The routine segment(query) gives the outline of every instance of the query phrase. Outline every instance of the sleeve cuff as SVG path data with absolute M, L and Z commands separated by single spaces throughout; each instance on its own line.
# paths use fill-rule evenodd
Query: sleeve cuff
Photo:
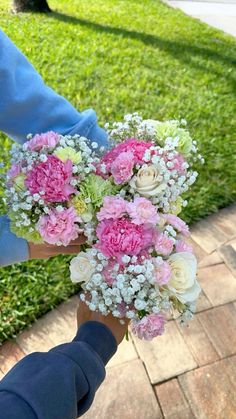
M 10 265 L 14 263 L 21 262 L 28 260 L 29 256 L 29 252 L 28 245 L 27 241 L 23 239 L 18 237 L 10 231 L 10 219 L 6 216 L 2 216 L 4 217 L 0 217 L 0 266 L 5 266 Z
M 117 344 L 116 340 L 114 336 L 108 327 L 103 324 L 99 322 L 93 321 L 89 321 L 82 324 L 79 329 L 73 341 L 82 341 L 90 345 L 103 361 L 104 365 L 106 365 L 110 359 L 115 353 L 117 350 Z

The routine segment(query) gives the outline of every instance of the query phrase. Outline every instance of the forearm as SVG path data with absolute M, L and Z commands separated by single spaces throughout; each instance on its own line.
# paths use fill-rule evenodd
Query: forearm
M 91 109 L 84 112 L 80 113 L 66 100 L 44 84 L 43 80 L 26 58 L 15 46 L 5 34 L 0 29 L 0 131 L 4 132 L 12 139 L 21 143 L 25 142 L 27 134 L 32 133 L 32 134 L 46 132 L 52 130 L 63 135 L 68 134 L 78 134 L 86 137 L 92 141 L 97 142 L 99 146 L 103 146 L 107 147 L 108 141 L 106 132 L 97 125 L 97 120 L 95 112 Z M 0 266 L 6 266 L 13 263 L 28 260 L 28 247 L 26 241 L 18 238 L 10 232 L 10 226 L 9 222 L 5 223 L 0 219 Z M 1 223 L 5 227 L 1 229 Z
M 95 112 L 91 109 L 80 113 L 66 100 L 44 84 L 43 80 L 26 58 L 15 46 L 5 34 L 0 29 L 0 129 L 17 142 L 24 142 L 28 133 L 40 133 L 52 130 L 63 135 L 68 134 L 78 134 L 86 137 L 102 146 L 107 146 L 107 133 L 97 125 L 97 120 Z
M 105 365 L 117 349 L 116 341 L 110 330 L 101 323 L 93 322 L 88 322 L 83 324 L 73 342 L 59 346 L 46 353 L 35 353 L 26 357 L 13 368 L 0 383 L 0 412 L 0 419 L 7 417 L 10 419 L 18 419 L 21 417 L 27 419 L 50 419 L 54 417 L 58 419 L 73 419 L 85 413 L 92 403 L 95 393 L 105 377 Z M 14 402 L 17 397 L 17 411 L 15 415 L 13 411 L 11 416 L 6 413 L 7 406 Z M 27 405 L 29 416 L 23 416 L 23 412 Z M 1 416 L 4 412 L 6 416 Z

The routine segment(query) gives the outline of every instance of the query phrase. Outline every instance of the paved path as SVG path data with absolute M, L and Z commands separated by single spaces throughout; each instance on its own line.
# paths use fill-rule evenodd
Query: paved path
M 98 391 L 92 408 L 83 418 L 88 419 L 211 419 L 236 419 L 236 251 L 236 204 L 196 224 L 191 230 L 191 241 L 199 261 L 199 281 L 204 289 L 198 305 L 198 313 L 188 327 L 180 327 L 176 321 L 169 321 L 165 335 L 149 343 L 140 341 L 131 336 L 129 342 L 123 341 L 116 355 L 107 366 L 107 378 Z M 75 314 L 79 299 L 75 296 L 43 317 L 30 328 L 19 335 L 15 341 L 7 342 L 0 348 L 0 376 L 4 374 L 23 356 L 33 351 L 45 351 L 58 344 L 68 341 L 73 338 L 76 329 Z
M 208 24 L 234 36 L 236 36 L 236 0 L 223 0 L 215 1 L 209 0 L 205 1 L 177 0 L 166 0 L 165 2 L 171 6 L 178 8 L 182 10 L 187 14 L 199 19 Z

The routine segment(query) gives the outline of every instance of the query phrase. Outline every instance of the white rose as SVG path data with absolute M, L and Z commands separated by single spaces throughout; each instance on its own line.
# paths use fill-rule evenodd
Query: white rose
M 166 188 L 166 184 L 164 182 L 160 182 L 158 179 L 159 173 L 158 167 L 155 165 L 150 165 L 140 169 L 136 175 L 129 182 L 131 187 L 142 196 L 147 198 L 152 196 L 156 196 Z
M 197 261 L 194 255 L 190 253 L 186 252 L 183 252 L 174 254 L 169 257 L 168 262 L 171 268 L 172 275 L 168 283 L 168 287 L 176 296 L 179 301 L 184 304 L 192 302 L 196 300 L 201 292 L 201 288 L 196 278 L 197 265 Z
M 94 272 L 94 268 L 91 263 L 89 259 L 89 255 L 84 252 L 81 252 L 75 257 L 71 260 L 70 265 L 71 281 L 76 283 L 83 282 L 88 282 Z

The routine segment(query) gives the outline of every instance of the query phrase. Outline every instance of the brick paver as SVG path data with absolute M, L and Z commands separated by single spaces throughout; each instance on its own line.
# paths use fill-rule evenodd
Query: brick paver
M 225 246 L 220 247 L 219 252 L 219 253 L 227 265 L 230 270 L 231 270 L 232 274 L 236 277 L 236 241 L 235 239 L 235 243 L 229 244 Z
M 135 360 L 116 367 L 108 369 L 106 379 L 105 381 L 96 394 L 94 403 L 92 407 L 82 418 L 88 419 L 161 419 L 162 415 L 144 367 L 140 360 Z
M 214 251 L 210 254 L 206 255 L 205 257 L 200 260 L 199 265 L 198 263 L 199 268 L 202 268 L 211 266 L 219 264 L 223 262 L 223 260 L 219 252 L 217 250 L 215 251 Z
M 0 370 L 5 374 L 14 366 L 16 362 L 17 362 L 25 356 L 24 352 L 23 352 L 17 344 L 13 341 L 8 341 L 1 347 L 0 348 Z
M 213 224 L 209 224 L 207 220 L 202 220 L 193 227 L 191 232 L 191 236 L 192 238 L 205 252 L 210 253 L 217 249 L 218 247 L 227 241 L 227 236 L 221 231 Z
M 199 312 L 203 311 L 212 307 L 212 305 L 208 298 L 206 296 L 203 290 L 202 291 L 198 299 L 196 310 L 198 312 Z
M 68 323 L 63 315 L 57 309 L 50 312 L 40 319 L 36 323 L 33 328 L 30 328 L 23 332 L 17 337 L 17 341 L 19 345 L 25 353 L 30 353 L 37 350 L 44 351 L 48 350 L 54 346 L 71 341 L 74 337 L 76 333 L 76 326 L 74 323 L 74 327 L 69 323 L 70 326 L 68 328 Z
M 56 308 L 65 319 L 68 325 L 70 325 L 69 329 L 70 328 L 72 327 L 73 330 L 76 330 L 77 324 L 76 314 L 79 304 L 79 300 L 78 296 L 74 296 L 67 301 L 61 304 Z
M 163 414 L 166 419 L 193 419 L 194 417 L 193 413 L 190 408 L 183 392 L 181 388 L 177 379 L 172 379 L 162 384 L 155 386 L 155 391 L 157 395 Z
M 199 269 L 198 277 L 203 290 L 211 304 L 215 306 L 225 304 L 232 301 L 236 301 L 236 279 L 228 268 L 225 264 L 221 264 Z
M 131 336 L 130 335 L 128 342 L 125 338 L 123 341 L 119 346 L 117 352 L 108 363 L 107 367 L 113 367 L 135 359 L 138 359 L 138 355 L 132 340 Z
M 183 336 L 186 343 L 188 347 L 191 351 L 199 367 L 206 364 L 212 363 L 219 359 L 219 356 L 213 346 L 209 338 L 197 316 L 190 322 L 188 326 L 178 326 L 180 331 Z
M 179 377 L 179 381 L 182 387 L 186 397 L 196 418 L 201 419 L 236 419 L 236 400 L 235 396 L 236 390 L 235 380 L 232 381 L 232 376 L 236 378 L 236 356 L 232 360 L 229 358 L 198 369 Z
M 88 419 L 212 419 L 236 419 L 236 251 L 236 204 L 219 212 L 198 223 L 191 229 L 192 233 L 190 240 L 199 263 L 198 277 L 203 289 L 197 305 L 197 314 L 187 327 L 180 327 L 176 321 L 172 320 L 167 323 L 165 335 L 150 342 L 141 341 L 131 335 L 128 342 L 124 340 L 113 359 L 107 364 L 107 378 L 97 393 L 92 409 L 83 418 Z M 39 320 L 30 328 L 21 333 L 15 341 L 7 342 L 0 348 L 0 379 L 24 354 L 34 351 L 45 351 L 58 344 L 71 340 L 76 332 L 76 312 L 79 300 L 76 295 Z
M 236 354 L 236 307 L 232 304 L 228 304 L 223 306 L 214 308 L 210 310 L 197 314 L 197 316 L 218 354 L 222 358 Z
M 197 367 L 197 364 L 192 354 L 179 331 L 175 321 L 170 321 L 166 326 L 166 333 L 150 342 L 142 341 L 136 338 L 135 338 L 134 342 L 140 357 L 144 361 L 150 380 L 154 384 L 166 380 L 184 372 Z

